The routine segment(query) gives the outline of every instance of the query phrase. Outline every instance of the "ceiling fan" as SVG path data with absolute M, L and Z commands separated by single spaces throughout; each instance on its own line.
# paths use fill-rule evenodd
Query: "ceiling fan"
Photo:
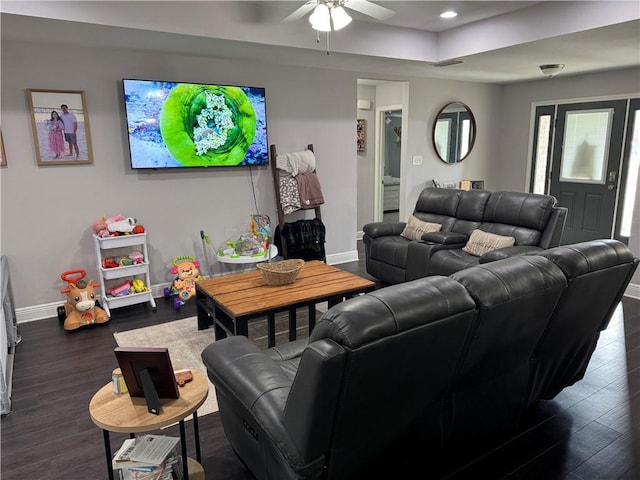
M 351 9 L 379 20 L 385 20 L 395 15 L 395 12 L 389 9 L 378 5 L 366 0 L 309 0 L 284 19 L 283 22 L 297 21 L 312 10 L 309 20 L 315 30 L 322 31 L 340 30 L 351 22 L 351 18 L 344 9 Z

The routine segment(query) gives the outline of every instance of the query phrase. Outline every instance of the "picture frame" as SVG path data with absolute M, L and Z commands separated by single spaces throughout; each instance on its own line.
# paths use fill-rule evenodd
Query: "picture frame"
M 141 373 L 144 369 L 148 372 L 158 397 L 174 399 L 179 398 L 179 391 L 168 349 L 164 347 L 115 347 L 114 352 L 126 384 L 128 392 L 131 397 L 145 397 L 145 395 Z
M 485 188 L 485 182 L 482 180 L 472 180 L 471 183 L 471 189 L 474 190 L 484 190 Z
M 0 132 L 0 167 L 2 167 L 7 166 L 7 162 L 6 157 L 4 145 L 2 133 L 1 129 Z
M 65 165 L 93 164 L 89 121 L 87 113 L 84 91 L 69 90 L 49 90 L 27 89 L 34 141 L 37 166 Z
M 366 119 L 357 119 L 357 152 L 365 152 L 366 136 Z

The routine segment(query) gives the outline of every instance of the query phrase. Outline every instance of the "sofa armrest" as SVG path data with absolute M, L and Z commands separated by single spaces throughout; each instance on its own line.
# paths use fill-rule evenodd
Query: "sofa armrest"
M 408 243 L 405 277 L 406 282 L 429 276 L 430 274 L 429 267 L 431 256 L 437 251 L 442 250 L 459 249 L 463 247 L 465 243 L 454 243 L 448 244 L 420 241 Z M 425 234 L 425 236 L 430 234 Z
M 544 250 L 543 249 L 535 246 L 514 246 L 512 247 L 507 247 L 490 251 L 482 255 L 479 259 L 479 264 L 487 263 L 516 256 L 529 255 L 534 255 Z
M 215 342 L 205 348 L 201 353 L 201 357 L 207 369 L 208 376 L 216 388 L 221 388 L 241 403 L 247 410 L 252 411 L 260 404 L 259 400 L 268 392 L 284 389 L 290 389 L 292 381 L 282 370 L 274 360 L 247 338 L 243 336 L 233 336 Z M 281 417 L 286 402 L 282 401 L 281 405 L 271 405 L 271 409 L 265 409 L 265 414 L 277 414 Z M 280 396 L 286 399 L 286 394 Z
M 264 353 L 276 362 L 290 360 L 301 356 L 308 343 L 308 338 L 298 340 L 282 344 L 264 351 Z
M 363 230 L 365 234 L 373 238 L 381 237 L 383 236 L 400 235 L 406 226 L 406 222 L 374 222 L 364 225 Z
M 421 238 L 423 241 L 442 244 L 445 245 L 454 245 L 461 244 L 461 247 L 465 245 L 469 238 L 467 235 L 455 232 L 429 232 L 424 234 Z

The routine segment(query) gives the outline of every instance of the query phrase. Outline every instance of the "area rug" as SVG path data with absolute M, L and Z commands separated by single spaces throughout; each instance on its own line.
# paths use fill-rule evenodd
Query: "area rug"
M 173 321 L 147 327 L 121 332 L 115 332 L 114 336 L 118 346 L 129 347 L 167 347 L 174 367 L 187 368 L 201 372 L 205 377 L 207 374 L 206 369 L 201 359 L 200 355 L 203 349 L 214 341 L 213 329 L 197 330 L 197 316 L 184 319 Z M 218 411 L 217 399 L 214 385 L 209 381 L 209 393 L 205 402 L 198 410 L 199 417 Z

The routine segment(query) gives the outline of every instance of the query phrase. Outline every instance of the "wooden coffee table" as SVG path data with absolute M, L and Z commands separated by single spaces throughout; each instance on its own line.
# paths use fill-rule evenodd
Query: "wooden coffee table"
M 254 271 L 228 275 L 200 281 L 196 283 L 198 330 L 205 329 L 214 324 L 216 341 L 230 335 L 241 335 L 248 336 L 248 320 L 267 316 L 268 324 L 268 347 L 275 347 L 275 313 L 289 311 L 289 341 L 296 339 L 296 308 L 308 306 L 309 316 L 309 331 L 315 326 L 315 304 L 327 301 L 330 307 L 352 296 L 372 291 L 376 288 L 374 282 L 318 261 L 308 261 L 304 265 L 294 283 L 280 286 L 270 286 L 266 284 L 260 272 Z

